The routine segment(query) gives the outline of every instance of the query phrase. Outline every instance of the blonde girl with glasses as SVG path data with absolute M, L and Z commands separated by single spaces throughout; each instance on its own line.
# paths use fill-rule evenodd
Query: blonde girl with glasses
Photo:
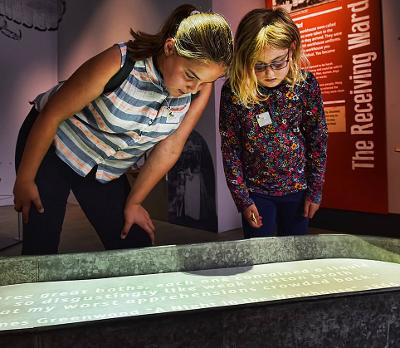
M 284 9 L 256 9 L 245 15 L 238 26 L 235 38 L 235 49 L 229 77 L 222 90 L 220 106 L 220 128 L 223 162 L 227 183 L 237 208 L 242 214 L 243 229 L 245 238 L 277 235 L 294 235 L 307 233 L 309 219 L 313 217 L 320 205 L 325 172 L 327 149 L 327 129 L 320 88 L 313 74 L 303 69 L 308 64 L 302 50 L 299 29 Z
M 72 191 L 98 234 L 106 249 L 116 249 L 149 246 L 154 240 L 155 227 L 148 213 L 142 206 L 143 201 L 155 185 L 177 161 L 187 139 L 207 104 L 212 88 L 213 81 L 224 75 L 231 61 L 233 49 L 231 31 L 225 19 L 216 13 L 201 13 L 193 5 L 182 5 L 172 12 L 158 34 L 149 34 L 132 30 L 132 41 L 118 43 L 84 63 L 68 80 L 41 94 L 33 101 L 34 106 L 22 127 L 18 138 L 16 156 L 17 176 L 14 188 L 15 210 L 22 212 L 24 224 L 22 254 L 44 254 L 57 253 L 68 195 Z M 125 173 L 131 166 L 137 166 L 144 154 L 152 149 L 131 189 Z M 131 64 L 127 76 L 110 90 L 109 86 L 125 69 L 127 62 Z

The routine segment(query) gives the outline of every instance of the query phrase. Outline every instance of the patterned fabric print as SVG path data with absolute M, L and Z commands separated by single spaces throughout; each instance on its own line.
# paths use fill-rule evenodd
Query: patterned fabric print
M 187 94 L 180 97 L 169 97 L 160 75 L 151 57 L 145 60 L 136 62 L 132 71 L 125 81 L 115 90 L 109 93 L 101 95 L 81 111 L 65 121 L 60 125 L 54 141 L 57 155 L 81 176 L 85 176 L 97 165 L 96 179 L 101 182 L 107 182 L 119 177 L 131 166 L 135 166 L 144 153 L 176 130 L 190 107 L 191 95 Z M 61 86 L 58 85 L 49 91 L 39 96 L 35 99 L 36 108 L 40 111 L 44 106 L 48 99 Z M 127 45 L 123 43 L 119 45 L 121 52 L 121 66 L 125 63 Z
M 242 106 L 232 92 L 227 81 L 222 89 L 220 109 L 220 123 L 221 145 L 225 173 L 228 186 L 239 211 L 243 210 L 254 203 L 249 196 L 249 192 L 261 193 L 266 195 L 279 196 L 307 189 L 307 196 L 312 202 L 319 203 L 321 199 L 326 163 L 327 149 L 327 129 L 320 90 L 317 79 L 309 72 L 306 80 L 292 88 L 285 82 L 273 89 L 262 87 L 261 91 L 269 97 L 265 102 L 248 109 Z M 269 112 L 270 120 L 263 122 L 257 122 L 257 115 Z

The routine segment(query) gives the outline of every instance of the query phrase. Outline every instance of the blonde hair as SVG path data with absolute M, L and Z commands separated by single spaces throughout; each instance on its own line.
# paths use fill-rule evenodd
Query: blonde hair
M 185 58 L 216 62 L 229 67 L 233 54 L 233 36 L 230 28 L 224 17 L 218 14 L 210 12 L 199 12 L 193 5 L 181 5 L 172 12 L 161 29 L 157 34 L 149 34 L 138 31 L 137 33 L 131 29 L 131 33 L 134 39 L 128 43 L 128 50 L 130 58 L 134 61 L 157 55 L 162 52 L 165 41 L 169 38 L 175 38 L 175 47 L 177 54 Z
M 289 64 L 289 69 L 285 80 L 292 86 L 299 82 L 304 81 L 305 75 L 301 68 L 308 65 L 308 61 L 302 49 L 299 30 L 296 25 L 286 11 L 280 7 L 276 9 L 256 9 L 251 11 L 244 16 L 239 24 L 235 38 L 235 50 L 231 68 L 229 74 L 230 84 L 234 94 L 238 97 L 239 101 L 246 107 L 259 103 L 267 98 L 260 90 L 254 70 L 254 66 L 262 52 L 267 46 L 276 49 L 289 49 L 292 54 Z

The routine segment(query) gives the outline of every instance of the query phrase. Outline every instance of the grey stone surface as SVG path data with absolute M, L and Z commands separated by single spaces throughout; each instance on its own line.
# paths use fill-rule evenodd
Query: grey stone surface
M 392 239 L 366 236 L 340 235 L 318 235 L 317 238 L 308 238 L 311 236 L 305 236 L 293 237 L 298 260 L 321 258 L 361 258 L 400 263 L 400 241 L 396 239 Z
M 400 240 L 394 239 L 345 235 L 307 235 L 309 236 L 260 238 L 245 240 L 187 245 L 154 247 L 135 250 L 127 250 L 69 254 L 25 257 L 0 257 L 0 285 L 4 285 L 27 282 L 98 278 L 179 271 L 190 271 L 204 269 L 246 266 L 258 264 L 321 258 L 361 258 L 400 263 Z
M 37 282 L 39 278 L 38 277 L 38 260 L 30 257 L 12 257 L 8 258 L 4 257 L 5 258 L 0 258 L 0 286 L 12 284 L 31 282 Z

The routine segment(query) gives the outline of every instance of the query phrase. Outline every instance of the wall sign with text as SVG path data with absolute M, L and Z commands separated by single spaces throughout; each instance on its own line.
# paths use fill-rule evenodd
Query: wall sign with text
M 280 6 L 289 11 L 300 30 L 304 50 L 311 63 L 310 69 L 318 80 L 322 91 L 329 132 L 328 161 L 323 200 L 323 207 L 366 212 L 388 213 L 386 145 L 383 39 L 382 33 L 381 4 L 380 0 L 266 0 L 267 8 Z

